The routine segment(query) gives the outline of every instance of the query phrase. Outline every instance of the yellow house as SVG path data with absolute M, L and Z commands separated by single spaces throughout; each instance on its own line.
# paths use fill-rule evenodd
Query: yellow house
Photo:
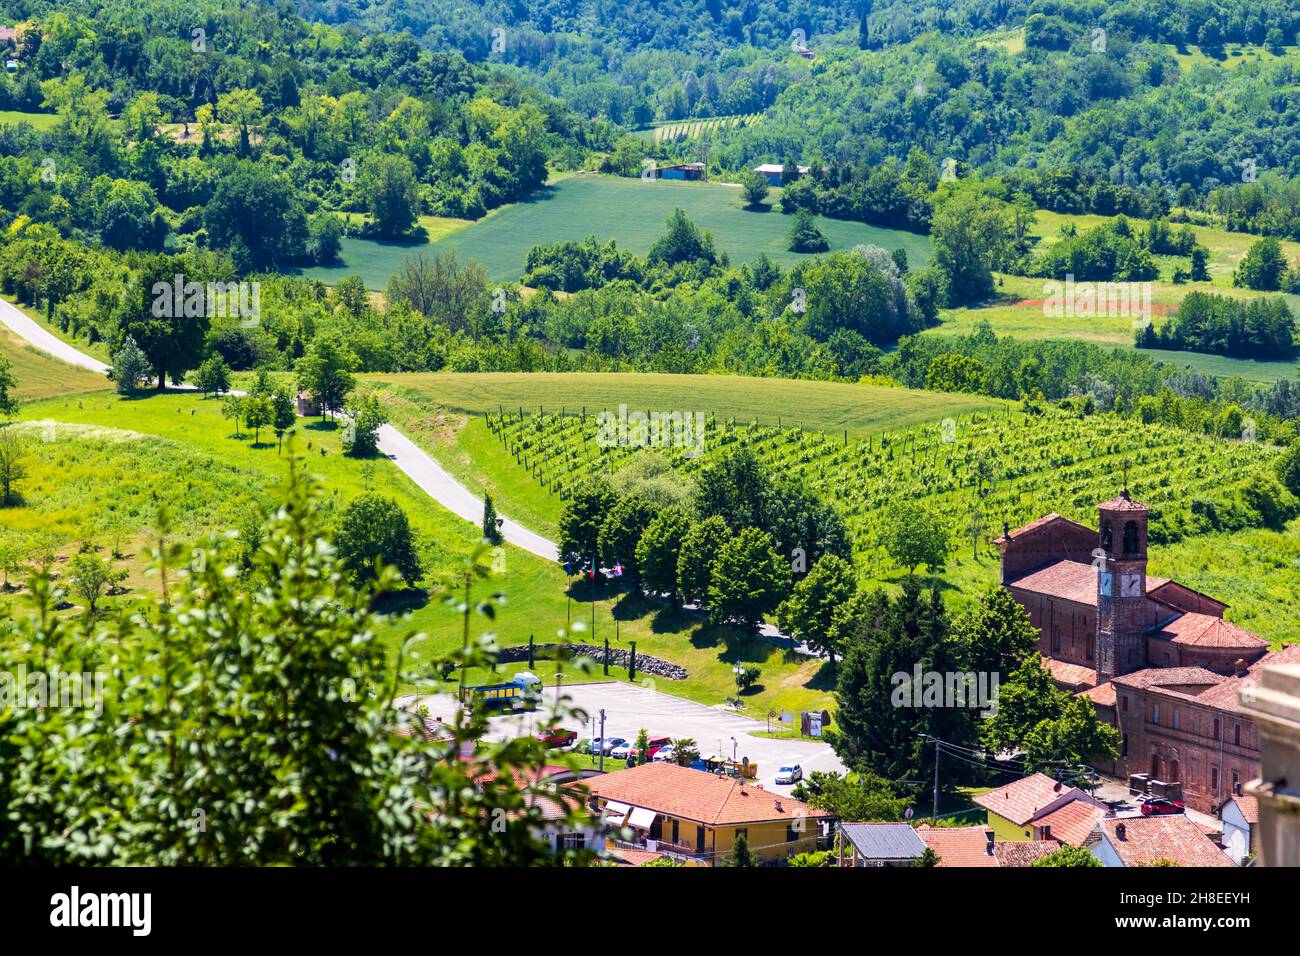
M 631 839 L 622 837 L 613 842 L 618 846 L 658 850 L 697 864 L 714 865 L 730 861 L 738 836 L 743 833 L 751 854 L 761 862 L 776 862 L 793 854 L 817 850 L 823 826 L 834 818 L 827 813 L 749 782 L 666 763 L 650 763 L 584 780 L 590 807 L 609 826 L 631 831 Z
M 1044 824 L 1044 819 L 1072 803 L 1080 801 L 1104 813 L 1106 806 L 1078 788 L 1065 785 L 1041 773 L 1036 773 L 975 797 L 973 802 L 987 810 L 988 828 L 992 830 L 996 841 L 1020 841 L 1053 838 L 1049 824 Z M 1044 833 L 1044 825 L 1049 827 Z

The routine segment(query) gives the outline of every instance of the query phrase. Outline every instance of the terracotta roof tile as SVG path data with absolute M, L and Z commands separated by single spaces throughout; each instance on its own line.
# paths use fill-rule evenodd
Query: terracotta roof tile
M 1106 814 L 1103 809 L 1082 800 L 1075 800 L 1033 821 L 1035 827 L 1050 826 L 1051 839 L 1077 846 L 1081 846 L 1085 843 L 1097 824 Z
M 1057 683 L 1070 688 L 1090 688 L 1095 686 L 1097 682 L 1097 673 L 1095 668 L 1049 657 L 1043 657 L 1042 662 L 1043 666 Z
M 795 799 L 772 792 L 750 783 L 743 786 L 737 780 L 667 763 L 650 763 L 584 780 L 591 795 L 711 825 L 741 824 L 764 821 L 803 818 L 825 818 L 832 815 Z
M 630 867 L 638 867 L 663 857 L 662 852 L 631 848 L 617 848 L 609 851 L 611 859 L 619 866 Z
M 1099 504 L 1098 508 L 1104 510 L 1136 513 L 1149 511 L 1148 505 L 1133 500 L 1125 494 Z
M 1230 802 L 1234 803 L 1242 815 L 1246 822 L 1253 825 L 1259 823 L 1259 814 L 1258 801 L 1256 797 L 1252 795 L 1239 795 L 1233 797 Z
M 1091 564 L 1061 559 L 1007 582 L 1007 586 L 1039 594 L 1062 598 L 1081 604 L 1095 606 L 1097 602 L 1097 571 Z
M 1059 848 L 1059 844 L 1053 840 L 1037 841 L 1000 841 L 995 844 L 995 855 L 1001 867 L 1032 867 L 1038 860 Z
M 1040 810 L 1075 789 L 1060 783 L 1041 773 L 1036 773 L 975 797 L 975 803 L 1019 825 L 1024 825 L 1034 818 Z
M 978 826 L 970 827 L 936 827 L 921 825 L 916 828 L 917 834 L 939 859 L 938 867 L 998 867 L 999 863 L 996 855 L 988 853 L 988 841 L 986 828 Z
M 997 541 L 1005 541 L 1009 538 L 1013 539 L 1059 521 L 1063 521 L 1090 532 L 1094 530 L 1054 512 L 1052 512 L 1021 527 L 997 539 Z
M 1268 642 L 1237 625 L 1215 616 L 1201 613 L 1185 613 L 1151 632 L 1151 636 L 1178 644 L 1201 647 L 1238 648 L 1255 652 L 1267 647 Z
M 1160 688 L 1170 692 L 1193 697 L 1198 696 L 1204 688 L 1215 686 L 1230 679 L 1200 666 L 1192 667 L 1148 667 L 1112 678 L 1113 683 L 1138 689 Z M 1192 692 L 1175 690 L 1180 687 L 1198 688 Z
M 1111 818 L 1102 820 L 1099 825 L 1107 840 L 1126 866 L 1148 865 L 1161 860 L 1167 860 L 1179 866 L 1202 867 L 1234 867 L 1231 859 L 1215 845 L 1200 827 L 1183 814 L 1167 816 Z M 1119 838 L 1118 831 L 1123 826 L 1124 839 Z
M 1075 696 L 1086 696 L 1095 706 L 1114 707 L 1117 701 L 1115 688 L 1113 683 L 1107 682 L 1080 692 Z

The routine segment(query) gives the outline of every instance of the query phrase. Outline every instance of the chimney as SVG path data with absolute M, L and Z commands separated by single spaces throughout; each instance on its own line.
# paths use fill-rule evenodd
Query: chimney
M 1234 675 L 1238 677 L 1246 676 L 1248 672 L 1247 664 L 1243 658 L 1239 658 L 1235 661 L 1234 668 Z
M 775 809 L 778 813 L 783 812 L 783 807 L 781 801 L 777 800 L 779 801 L 775 801 Z
M 1126 825 L 1122 823 L 1118 823 L 1115 828 L 1115 835 L 1117 840 L 1121 842 L 1126 841 Z
M 986 838 L 986 844 L 985 851 L 987 855 L 992 856 L 994 855 L 995 840 L 995 833 L 991 830 L 986 830 L 984 834 Z

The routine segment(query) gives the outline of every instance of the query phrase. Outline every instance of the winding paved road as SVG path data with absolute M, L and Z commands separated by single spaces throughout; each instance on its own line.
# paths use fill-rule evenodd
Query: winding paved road
M 475 496 L 413 442 L 389 424 L 379 429 L 378 449 L 388 457 L 428 495 L 454 514 L 476 525 L 482 521 L 483 501 Z M 0 298 L 0 321 L 33 346 L 59 360 L 100 373 L 106 373 L 110 367 L 61 340 L 6 300 Z M 558 561 L 558 549 L 555 543 L 505 517 L 501 527 L 503 538 L 511 544 L 547 560 Z

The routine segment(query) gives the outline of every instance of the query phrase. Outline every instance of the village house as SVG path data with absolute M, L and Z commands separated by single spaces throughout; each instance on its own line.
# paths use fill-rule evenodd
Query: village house
M 856 823 L 840 823 L 836 838 L 836 858 L 838 867 L 911 867 L 924 856 L 927 846 L 910 824 L 891 822 L 860 822 Z
M 650 763 L 584 780 L 590 809 L 610 828 L 632 831 L 609 842 L 609 850 L 642 849 L 662 853 L 689 863 L 715 865 L 729 861 L 741 834 L 756 860 L 766 863 L 778 862 L 795 853 L 813 852 L 827 844 L 833 815 L 744 780 L 665 763 Z
M 1043 840 L 1080 845 L 1095 824 L 1107 811 L 1106 805 L 1077 787 L 1068 786 L 1041 773 L 1035 773 L 975 797 L 973 801 L 987 811 L 988 828 L 998 840 L 1011 841 Z M 1081 835 L 1078 830 L 1088 821 L 1092 822 Z
M 1252 795 L 1234 796 L 1224 803 L 1220 810 L 1220 819 L 1223 826 L 1222 836 L 1225 851 L 1234 862 L 1240 864 L 1255 853 L 1255 840 L 1259 817 L 1258 800 Z
M 1199 826 L 1184 814 L 1165 816 L 1110 818 L 1100 822 L 1089 841 L 1088 850 L 1107 867 L 1148 866 L 1165 862 L 1182 867 L 1233 867 L 1234 863 Z
M 777 186 L 784 186 L 785 167 L 781 164 L 766 163 L 755 166 L 754 172 L 767 179 L 770 185 Z M 808 175 L 810 166 L 796 166 L 798 176 Z
M 920 825 L 916 829 L 917 834 L 938 859 L 936 867 L 975 867 L 982 868 L 1031 866 L 1035 862 L 1058 848 L 1058 844 L 1051 841 L 999 841 L 992 830 L 982 826 L 954 827 L 939 827 Z
M 1223 619 L 1227 604 L 1177 582 L 1146 575 L 1149 507 L 1130 498 L 1126 489 L 1119 497 L 1100 504 L 1097 531 L 1054 513 L 1000 537 L 1001 582 L 1025 609 L 1039 633 L 1038 650 L 1057 685 L 1088 698 L 1102 718 L 1116 727 L 1120 735 L 1119 758 L 1103 770 L 1130 778 L 1136 792 L 1149 791 L 1183 801 L 1191 808 L 1212 813 L 1259 771 L 1259 745 L 1256 726 L 1237 700 L 1243 688 L 1255 684 L 1262 664 L 1300 660 L 1300 644 L 1271 653 L 1265 640 Z
M 706 170 L 705 164 L 701 162 L 691 162 L 658 167 L 657 172 L 658 178 L 668 180 L 700 181 L 704 179 Z

